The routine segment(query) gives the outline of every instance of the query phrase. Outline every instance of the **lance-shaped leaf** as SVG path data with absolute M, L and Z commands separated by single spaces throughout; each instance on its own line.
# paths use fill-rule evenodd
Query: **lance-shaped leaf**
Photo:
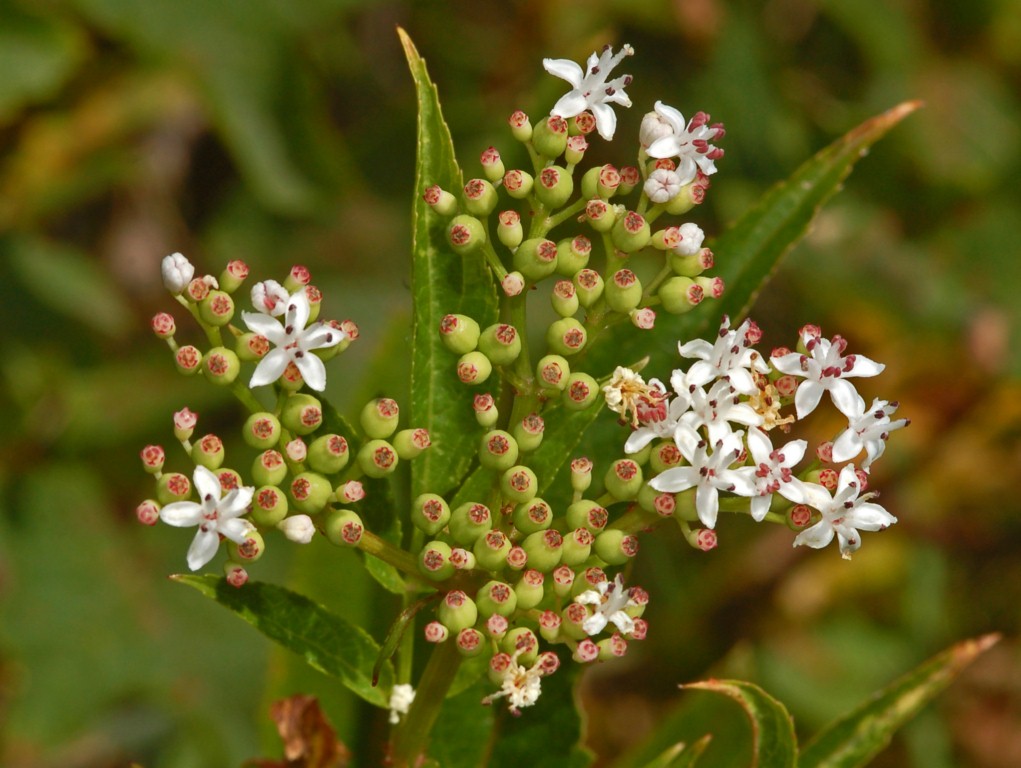
M 378 644 L 363 630 L 311 600 L 281 587 L 259 582 L 250 582 L 240 589 L 230 586 L 225 579 L 208 575 L 174 575 L 171 579 L 190 586 L 230 610 L 271 639 L 304 658 L 310 666 L 341 681 L 347 688 L 371 704 L 384 708 L 388 706 L 388 696 L 394 680 L 392 665 L 388 662 L 381 665 L 378 688 L 372 685 L 372 671 L 380 650 Z
M 815 736 L 802 752 L 799 761 L 800 768 L 852 768 L 865 765 L 879 752 L 887 746 L 895 732 L 950 683 L 960 671 L 999 640 L 999 635 L 987 635 L 982 637 L 960 643 L 936 656 L 874 695 L 854 711 L 832 723 Z
M 711 680 L 682 686 L 686 689 L 698 689 L 721 693 L 735 700 L 744 710 L 751 722 L 753 739 L 753 751 L 752 768 L 794 768 L 797 764 L 797 744 L 792 718 L 783 705 L 756 685 L 741 681 L 724 681 Z
M 680 742 L 667 749 L 652 761 L 646 764 L 643 768 L 693 768 L 713 737 L 707 734 L 690 746 Z
M 418 144 L 413 221 L 412 285 L 413 297 L 411 422 L 429 430 L 434 445 L 412 464 L 413 495 L 428 491 L 442 494 L 457 486 L 469 469 L 478 428 L 471 405 L 473 392 L 459 381 L 455 373 L 456 357 L 444 347 L 438 334 L 441 318 L 448 313 L 467 314 L 484 327 L 496 321 L 495 287 L 481 255 L 457 256 L 446 241 L 446 218 L 435 213 L 421 197 L 427 186 L 435 185 L 460 196 L 463 183 L 448 128 L 443 117 L 436 87 L 429 77 L 426 66 L 406 32 L 398 29 L 418 96 Z

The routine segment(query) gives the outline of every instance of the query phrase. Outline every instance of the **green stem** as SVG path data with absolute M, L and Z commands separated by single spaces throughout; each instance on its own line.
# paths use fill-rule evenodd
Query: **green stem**
M 236 398 L 252 413 L 257 413 L 264 410 L 261 404 L 255 398 L 246 385 L 241 380 L 235 380 L 231 386 L 232 391 Z
M 397 547 L 365 529 L 358 545 L 359 549 L 385 562 L 401 571 L 418 579 L 421 577 L 418 567 L 417 559 L 408 552 Z
M 409 768 L 419 765 L 425 753 L 431 731 L 438 717 L 444 700 L 462 660 L 452 639 L 435 647 L 418 684 L 414 701 L 405 720 L 396 732 L 393 742 L 392 761 L 393 768 Z
M 581 211 L 585 208 L 587 201 L 583 199 L 579 199 L 569 206 L 558 213 L 547 217 L 545 224 L 545 232 L 548 232 L 557 226 Z

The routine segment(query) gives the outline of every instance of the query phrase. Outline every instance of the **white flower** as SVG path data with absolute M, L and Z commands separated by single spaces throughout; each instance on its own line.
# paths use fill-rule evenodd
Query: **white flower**
M 807 441 L 802 439 L 789 442 L 781 448 L 775 450 L 767 434 L 759 429 L 753 427 L 749 429 L 746 441 L 755 465 L 741 468 L 735 471 L 747 477 L 754 485 L 757 495 L 752 497 L 750 504 L 751 515 L 756 522 L 763 520 L 770 506 L 773 493 L 779 493 L 787 498 L 791 497 L 802 498 L 804 493 L 799 480 L 792 474 L 792 468 L 801 461 L 806 451 Z
M 535 663 L 529 669 L 517 663 L 522 651 L 518 650 L 511 656 L 507 657 L 508 664 L 503 673 L 500 691 L 483 699 L 483 704 L 489 705 L 498 698 L 507 697 L 511 714 L 518 715 L 520 709 L 535 704 L 541 693 L 541 678 L 550 674 L 558 667 L 557 656 L 551 652 L 545 652 L 539 655 Z
M 161 265 L 161 272 L 164 285 L 172 294 L 180 294 L 193 278 L 195 269 L 188 259 L 178 251 L 163 258 Z
M 724 315 L 716 341 L 712 344 L 705 340 L 697 339 L 678 346 L 681 357 L 698 359 L 687 372 L 688 384 L 703 385 L 716 378 L 726 378 L 737 392 L 747 395 L 754 395 L 758 390 L 750 370 L 764 374 L 769 372 L 769 367 L 758 352 L 752 348 L 753 339 L 757 339 L 759 335 L 757 326 L 747 318 L 737 329 L 729 330 L 729 316 Z
M 325 388 L 326 378 L 325 364 L 318 356 L 309 353 L 313 350 L 331 347 L 347 338 L 346 332 L 320 322 L 306 327 L 310 313 L 310 306 L 304 288 L 300 288 L 287 299 L 284 324 L 267 314 L 242 312 L 242 317 L 249 330 L 265 337 L 277 347 L 260 360 L 249 383 L 250 388 L 273 383 L 283 374 L 289 363 L 293 362 L 298 369 L 307 385 L 314 390 L 321 391 Z
M 220 481 L 214 473 L 205 467 L 197 466 L 193 476 L 200 503 L 188 501 L 173 502 L 163 507 L 160 512 L 160 517 L 165 523 L 177 527 L 199 526 L 188 552 L 187 559 L 189 568 L 193 571 L 200 569 L 214 557 L 218 549 L 221 535 L 241 545 L 254 527 L 249 521 L 240 518 L 251 502 L 255 487 L 244 487 L 232 489 L 221 498 L 222 490 Z
M 666 203 L 678 194 L 682 186 L 680 177 L 673 171 L 662 168 L 653 171 L 649 176 L 643 188 L 645 193 L 653 203 Z
M 667 399 L 666 391 L 662 383 L 654 379 L 647 384 L 639 374 L 629 368 L 618 366 L 608 382 L 602 389 L 607 407 L 611 410 L 620 414 L 623 420 L 627 420 L 629 412 L 631 413 L 630 421 L 633 427 L 638 429 L 640 421 L 639 409 L 655 408 L 658 402 Z
M 838 335 L 829 340 L 816 335 L 817 329 L 803 329 L 802 339 L 808 355 L 793 352 L 770 359 L 774 367 L 782 373 L 805 378 L 796 391 L 795 404 L 798 418 L 802 419 L 816 409 L 824 391 L 828 391 L 835 406 L 849 419 L 855 416 L 860 398 L 855 388 L 847 379 L 853 377 L 872 377 L 883 371 L 885 366 L 860 355 L 842 356 L 847 346 L 847 341 Z
M 389 722 L 396 725 L 400 720 L 401 715 L 407 714 L 412 703 L 415 697 L 415 691 L 410 684 L 397 684 L 392 687 L 389 702 L 390 715 L 389 713 Z
M 682 422 L 696 429 L 703 426 L 707 428 L 710 443 L 714 445 L 734 431 L 729 423 L 734 422 L 749 426 L 762 426 L 764 417 L 745 402 L 741 402 L 735 390 L 726 379 L 721 379 L 714 384 L 707 394 L 702 387 L 688 383 L 690 410 L 681 417 Z M 673 384 L 680 383 L 680 377 L 675 375 L 672 379 Z
M 565 59 L 543 59 L 543 65 L 547 72 L 570 83 L 573 89 L 559 99 L 549 114 L 566 118 L 573 117 L 589 109 L 593 113 L 599 134 L 607 141 L 612 139 L 616 126 L 616 116 L 609 104 L 614 102 L 628 108 L 632 104 L 623 89 L 631 83 L 631 76 L 627 75 L 606 81 L 612 70 L 624 57 L 632 55 L 635 51 L 626 43 L 616 56 L 608 45 L 599 56 L 592 52 L 587 61 L 587 67 L 584 72 L 576 62 Z
M 578 604 L 595 606 L 595 610 L 582 623 L 582 629 L 590 636 L 598 635 L 611 622 L 621 634 L 628 635 L 634 631 L 634 620 L 624 609 L 628 607 L 637 605 L 631 598 L 630 590 L 624 589 L 622 576 L 618 574 L 613 582 L 606 580 L 597 584 L 595 589 L 584 591 L 573 600 Z
M 640 425 L 627 439 L 624 449 L 626 454 L 633 454 L 640 451 L 656 438 L 673 438 L 677 426 L 682 416 L 690 408 L 690 400 L 685 396 L 679 396 L 668 400 L 666 396 L 654 402 L 639 401 L 635 411 Z M 653 384 L 660 384 L 655 379 Z
M 872 463 L 883 454 L 890 431 L 907 426 L 910 422 L 906 419 L 891 421 L 890 416 L 897 410 L 898 404 L 878 399 L 874 400 L 868 412 L 865 411 L 865 401 L 859 397 L 853 415 L 849 417 L 849 427 L 837 437 L 833 444 L 832 455 L 833 461 L 842 463 L 859 455 L 863 448 L 868 456 L 861 464 L 862 469 L 868 471 Z
M 695 255 L 701 250 L 705 235 L 703 230 L 696 224 L 688 222 L 681 225 L 677 230 L 681 240 L 671 249 L 676 253 L 680 255 Z
M 672 136 L 674 131 L 672 125 L 661 115 L 655 111 L 644 114 L 639 131 L 639 140 L 642 148 L 646 150 L 656 141 L 661 138 Z
M 277 528 L 283 532 L 286 538 L 295 543 L 306 544 L 310 543 L 316 531 L 315 526 L 311 519 L 308 515 L 300 514 L 287 517 L 277 524 Z
M 257 283 L 252 287 L 251 294 L 252 303 L 255 308 L 263 313 L 273 316 L 280 316 L 285 312 L 289 296 L 286 290 L 280 284 L 273 280 L 266 280 Z
M 822 520 L 799 534 L 794 541 L 794 547 L 804 544 L 814 548 L 822 548 L 828 545 L 836 534 L 842 558 L 848 559 L 861 545 L 858 530 L 880 531 L 897 522 L 896 518 L 880 505 L 867 501 L 876 494 L 869 493 L 859 497 L 859 486 L 853 463 L 841 469 L 836 490 L 832 496 L 823 486 L 813 483 L 800 483 L 801 494 L 797 499 L 793 493 L 788 496 L 793 501 L 813 507 L 822 513 Z
M 652 158 L 668 158 L 677 157 L 679 161 L 677 172 L 681 179 L 681 184 L 687 184 L 694 180 L 699 169 L 707 176 L 716 172 L 714 160 L 722 157 L 723 151 L 708 142 L 723 136 L 723 128 L 719 125 L 708 126 L 709 116 L 699 111 L 686 125 L 682 114 L 674 108 L 657 101 L 654 108 L 660 119 L 671 127 L 670 133 L 659 137 L 646 148 L 646 153 Z
M 674 493 L 696 487 L 696 508 L 699 518 L 707 528 L 714 529 L 719 507 L 719 491 L 723 490 L 745 496 L 753 496 L 756 492 L 753 484 L 747 476 L 729 468 L 742 451 L 742 432 L 732 433 L 715 444 L 713 454 L 708 454 L 706 441 L 690 426 L 683 423 L 677 427 L 675 441 L 690 466 L 668 468 L 648 482 L 654 490 Z

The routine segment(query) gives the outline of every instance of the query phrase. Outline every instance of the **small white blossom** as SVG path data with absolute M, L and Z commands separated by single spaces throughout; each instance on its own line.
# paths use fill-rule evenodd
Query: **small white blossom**
M 882 530 L 897 522 L 896 518 L 881 506 L 869 501 L 875 494 L 869 493 L 859 497 L 859 485 L 853 464 L 848 464 L 840 472 L 836 489 L 832 496 L 826 488 L 814 483 L 800 483 L 801 494 L 789 494 L 789 498 L 796 503 L 806 504 L 822 513 L 822 520 L 801 532 L 794 541 L 794 546 L 805 545 L 814 548 L 822 548 L 828 545 L 836 535 L 842 557 L 848 559 L 861 545 L 859 530 L 872 531 Z
M 256 283 L 251 290 L 251 298 L 253 306 L 261 312 L 275 317 L 281 315 L 285 312 L 289 295 L 286 290 L 280 284 L 273 280 L 267 280 Z
M 310 543 L 316 531 L 315 526 L 311 519 L 308 515 L 300 514 L 287 517 L 277 524 L 277 528 L 282 531 L 287 539 L 295 543 L 306 544 Z
M 407 714 L 415 697 L 415 689 L 409 684 L 397 684 L 392 687 L 389 702 L 390 715 L 389 713 L 389 723 L 394 724 L 399 723 L 401 716 Z
M 591 54 L 584 72 L 576 62 L 566 59 L 543 59 L 543 65 L 547 72 L 568 82 L 573 88 L 557 101 L 550 113 L 565 118 L 573 117 L 587 110 L 591 111 L 595 118 L 597 130 L 602 138 L 608 141 L 612 139 L 616 128 L 616 116 L 610 104 L 615 103 L 629 108 L 632 102 L 623 90 L 632 82 L 631 75 L 626 75 L 607 81 L 612 70 L 627 56 L 633 55 L 634 50 L 626 43 L 615 56 L 609 46 L 605 47 L 601 55 Z
M 687 372 L 688 384 L 703 385 L 716 378 L 726 378 L 737 392 L 746 395 L 752 395 L 758 392 L 751 370 L 764 374 L 769 372 L 769 367 L 758 352 L 752 348 L 753 341 L 759 338 L 758 328 L 753 321 L 747 319 L 735 330 L 729 328 L 729 318 L 724 314 L 716 342 L 712 344 L 705 340 L 697 339 L 678 346 L 681 357 L 698 359 Z
M 802 339 L 808 354 L 793 352 L 770 359 L 774 367 L 782 373 L 805 378 L 795 392 L 795 405 L 798 418 L 802 419 L 816 409 L 824 391 L 828 391 L 835 406 L 849 419 L 854 417 L 860 398 L 855 388 L 847 379 L 854 377 L 872 377 L 883 371 L 885 366 L 861 355 L 843 355 L 848 343 L 839 335 L 828 341 L 817 334 L 817 329 L 806 329 L 802 330 Z
M 608 382 L 602 389 L 607 408 L 621 415 L 622 420 L 628 420 L 629 412 L 631 425 L 637 429 L 640 423 L 639 408 L 655 408 L 658 402 L 666 399 L 667 395 L 662 383 L 654 379 L 647 383 L 637 372 L 622 366 L 618 366 Z
M 651 142 L 645 151 L 652 158 L 670 158 L 677 157 L 679 161 L 677 171 L 683 185 L 695 180 L 698 170 L 707 176 L 716 172 L 714 160 L 722 156 L 723 152 L 708 142 L 723 136 L 722 126 L 716 125 L 712 126 L 708 125 L 708 116 L 700 112 L 686 124 L 682 114 L 674 108 L 657 101 L 654 106 L 655 112 L 671 129 L 670 133 L 663 135 Z
M 200 569 L 214 557 L 218 549 L 221 535 L 241 545 L 254 527 L 250 522 L 241 518 L 251 502 L 255 488 L 250 486 L 232 489 L 221 499 L 222 489 L 219 478 L 205 466 L 197 466 L 193 476 L 200 502 L 182 501 L 169 503 L 160 510 L 160 517 L 165 523 L 177 527 L 199 526 L 187 554 L 188 567 L 193 571 Z
M 701 387 L 688 383 L 688 391 L 690 402 L 690 409 L 681 417 L 681 421 L 696 429 L 703 426 L 707 428 L 710 443 L 714 445 L 733 432 L 731 421 L 748 426 L 762 426 L 764 418 L 747 403 L 741 401 L 737 393 L 727 380 L 721 379 L 714 384 L 708 393 Z M 679 378 L 673 376 L 672 383 Z
M 643 188 L 645 193 L 653 203 L 665 203 L 674 198 L 680 191 L 682 186 L 680 177 L 673 171 L 663 168 L 652 171 Z
M 695 255 L 701 250 L 705 235 L 703 230 L 696 224 L 689 222 L 683 224 L 678 228 L 678 232 L 681 239 L 671 250 L 679 255 Z
M 603 631 L 608 624 L 613 624 L 622 635 L 630 635 L 634 630 L 634 620 L 626 611 L 626 607 L 638 605 L 631 599 L 630 590 L 625 590 L 622 577 L 619 573 L 613 582 L 605 581 L 598 583 L 594 589 L 584 591 L 574 598 L 576 603 L 595 607 L 594 612 L 582 621 L 582 629 L 591 637 Z
M 507 697 L 510 711 L 514 714 L 519 714 L 519 709 L 535 704 L 541 693 L 541 678 L 547 673 L 541 656 L 529 669 L 517 663 L 522 651 L 516 651 L 509 661 L 509 665 L 503 673 L 500 691 L 483 699 L 483 703 L 488 705 L 498 698 Z
M 833 461 L 841 463 L 857 457 L 864 448 L 867 457 L 861 464 L 862 469 L 868 471 L 872 463 L 882 456 L 890 432 L 908 425 L 910 421 L 906 419 L 891 421 L 890 416 L 897 410 L 898 404 L 875 398 L 867 413 L 865 409 L 865 401 L 859 397 L 853 415 L 849 417 L 849 427 L 834 440 L 832 453 Z
M 690 400 L 685 396 L 679 396 L 669 399 L 665 396 L 654 402 L 646 402 L 640 401 L 635 410 L 640 426 L 629 435 L 624 448 L 626 454 L 638 453 L 656 438 L 667 438 L 672 439 L 682 416 L 690 408 Z M 653 380 L 656 385 L 659 381 Z
M 739 468 L 736 472 L 747 477 L 754 485 L 757 495 L 752 497 L 750 504 L 751 517 L 757 521 L 763 520 L 769 509 L 773 493 L 779 493 L 786 498 L 802 498 L 804 493 L 799 480 L 793 475 L 792 468 L 803 459 L 807 446 L 807 441 L 802 439 L 791 441 L 779 449 L 774 449 L 772 443 L 767 434 L 758 428 L 753 427 L 748 430 L 746 441 L 753 460 L 753 466 Z
M 317 349 L 332 347 L 347 338 L 346 332 L 322 323 L 314 323 L 306 328 L 310 313 L 310 306 L 304 288 L 300 288 L 286 301 L 286 315 L 283 323 L 268 314 L 243 312 L 242 317 L 249 330 L 265 337 L 277 347 L 260 360 L 249 383 L 250 388 L 273 383 L 283 374 L 289 363 L 293 362 L 300 372 L 306 384 L 314 390 L 321 391 L 325 388 L 326 378 L 325 366 L 322 360 L 311 352 Z
M 173 294 L 180 294 L 193 278 L 195 269 L 188 259 L 178 251 L 163 258 L 161 265 L 162 280 L 168 291 Z
M 639 140 L 642 148 L 646 150 L 659 139 L 672 136 L 674 131 L 672 125 L 661 115 L 655 111 L 644 114 L 639 131 Z

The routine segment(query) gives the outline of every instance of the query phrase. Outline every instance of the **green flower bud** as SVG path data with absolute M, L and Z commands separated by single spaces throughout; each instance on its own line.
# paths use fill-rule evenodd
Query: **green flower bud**
M 617 219 L 617 212 L 616 207 L 600 199 L 590 199 L 586 206 L 585 212 L 585 216 L 590 226 L 596 231 L 601 233 L 610 232 L 613 228 Z
M 508 632 L 500 642 L 501 649 L 512 656 L 518 653 L 518 664 L 527 667 L 532 666 L 538 658 L 538 640 L 533 632 L 525 627 L 515 627 Z
M 225 455 L 222 440 L 214 434 L 208 434 L 201 438 L 192 445 L 191 456 L 196 465 L 203 466 L 214 471 L 220 468 L 223 463 Z
M 487 241 L 486 229 L 480 220 L 472 216 L 462 214 L 454 217 L 448 227 L 447 234 L 452 250 L 459 255 L 468 255 L 477 251 Z
M 240 361 L 236 353 L 224 347 L 214 347 L 202 358 L 202 370 L 207 380 L 216 384 L 225 386 L 231 384 L 237 377 L 240 371 Z
M 561 318 L 550 325 L 547 331 L 546 339 L 550 349 L 553 353 L 568 356 L 576 354 L 584 348 L 587 340 L 587 333 L 582 323 L 574 318 Z
M 484 428 L 491 428 L 497 421 L 499 416 L 499 412 L 492 395 L 488 393 L 477 394 L 473 399 L 473 408 L 478 424 Z
M 609 529 L 604 531 L 596 537 L 594 548 L 595 554 L 609 565 L 622 565 L 637 554 L 638 548 L 637 538 L 618 529 Z
M 703 297 L 703 290 L 691 278 L 678 276 L 667 279 L 660 287 L 658 294 L 666 311 L 672 314 L 682 314 L 691 310 L 701 302 Z
M 503 185 L 506 192 L 512 199 L 525 199 L 530 195 L 534 186 L 534 179 L 532 175 L 522 170 L 515 169 L 507 172 L 503 178 Z
M 162 507 L 173 502 L 188 500 L 191 495 L 191 482 L 187 477 L 179 472 L 163 473 L 157 482 L 156 495 L 157 500 Z
M 555 643 L 561 641 L 560 630 L 562 620 L 559 614 L 551 610 L 546 610 L 540 616 L 538 621 L 540 635 L 549 643 Z
M 637 307 L 642 297 L 642 286 L 637 276 L 629 269 L 621 269 L 614 273 L 611 280 L 606 284 L 604 296 L 609 307 L 619 313 L 626 314 Z
M 589 308 L 601 298 L 604 290 L 604 283 L 600 274 L 594 270 L 585 268 L 581 270 L 574 276 L 573 280 L 580 305 L 585 308 Z
M 536 498 L 528 503 L 517 505 L 513 513 L 513 522 L 516 529 L 526 535 L 547 529 L 551 526 L 553 519 L 553 513 L 548 503 L 542 499 Z
M 329 541 L 338 546 L 357 546 L 361 539 L 364 532 L 364 526 L 359 516 L 354 511 L 347 509 L 329 510 L 324 514 L 324 532 Z
M 442 530 L 450 518 L 451 513 L 448 504 L 441 496 L 431 493 L 418 495 L 412 504 L 411 511 L 411 523 L 430 536 L 434 536 Z
M 277 417 L 268 412 L 259 412 L 249 416 L 244 425 L 242 432 L 245 442 L 251 447 L 261 449 L 271 448 L 279 442 L 281 435 L 281 425 Z
M 580 372 L 570 374 L 564 394 L 561 401 L 568 410 L 577 411 L 583 410 L 594 404 L 598 399 L 600 390 L 594 378 L 588 374 Z
M 592 545 L 596 539 L 594 535 L 587 527 L 579 527 L 564 535 L 562 550 L 562 563 L 573 567 L 581 565 L 589 559 Z
M 563 206 L 570 198 L 574 190 L 574 185 L 572 176 L 566 169 L 558 166 L 548 166 L 539 171 L 534 188 L 534 193 L 536 197 L 547 209 L 554 210 Z
M 546 575 L 536 569 L 532 568 L 525 571 L 513 588 L 517 596 L 517 605 L 519 610 L 530 610 L 540 604 L 545 596 L 544 584 Z
M 458 361 L 457 370 L 457 375 L 461 382 L 468 385 L 480 384 L 485 382 L 492 373 L 492 364 L 487 356 L 478 350 L 463 355 Z
M 239 544 L 232 541 L 228 541 L 228 555 L 231 560 L 238 563 L 253 562 L 261 558 L 265 550 L 265 544 L 263 538 L 259 532 L 255 530 L 250 530 L 243 542 Z
M 381 478 L 395 471 L 399 461 L 397 453 L 391 444 L 381 439 L 375 439 L 365 443 L 359 451 L 357 457 L 359 466 L 367 477 Z
M 283 282 L 283 288 L 291 295 L 310 283 L 311 279 L 310 269 L 302 265 L 293 265 Z
M 461 355 L 473 351 L 477 346 L 480 334 L 480 329 L 477 322 L 468 316 L 456 314 L 446 314 L 440 322 L 440 338 L 446 348 L 452 352 Z
M 264 485 L 257 489 L 253 497 L 251 517 L 256 524 L 265 527 L 271 527 L 275 526 L 286 517 L 288 510 L 288 504 L 286 495 L 281 489 L 274 485 Z
M 693 254 L 681 254 L 671 251 L 668 256 L 671 269 L 677 275 L 695 278 L 714 266 L 714 257 L 712 251 L 706 247 Z
M 513 258 L 514 269 L 520 271 L 522 275 L 533 282 L 537 282 L 553 273 L 557 266 L 558 250 L 556 245 L 553 241 L 542 238 L 534 238 L 523 241 L 515 252 Z
M 480 464 L 484 467 L 495 470 L 504 471 L 514 465 L 518 458 L 519 448 L 516 439 L 508 433 L 502 430 L 492 430 L 482 436 L 478 451 Z
M 564 156 L 566 164 L 571 168 L 581 163 L 589 146 L 588 142 L 583 135 L 573 135 L 568 138 L 567 145 Z
M 438 185 L 432 185 L 425 190 L 423 194 L 423 198 L 428 205 L 438 214 L 442 216 L 453 216 L 457 211 L 457 200 L 453 194 L 443 189 Z
M 616 500 L 628 500 L 635 499 L 643 484 L 643 474 L 640 466 L 637 461 L 629 458 L 615 460 L 608 470 L 604 479 L 605 488 Z
M 554 529 L 536 531 L 526 536 L 521 545 L 527 554 L 527 562 L 533 568 L 541 572 L 550 572 L 561 563 L 563 538 L 561 533 Z
M 666 212 L 672 215 L 681 215 L 688 212 L 704 199 L 704 187 L 696 182 L 692 182 L 680 188 L 679 192 L 664 205 Z
M 337 434 L 330 433 L 316 438 L 309 446 L 307 450 L 307 462 L 313 471 L 328 475 L 337 473 L 346 466 L 350 458 L 349 447 L 345 438 Z
M 557 246 L 558 250 L 556 272 L 564 277 L 571 278 L 580 270 L 587 266 L 591 253 L 592 248 L 591 241 L 582 234 L 572 238 L 566 238 L 560 241 Z
M 652 446 L 651 443 L 628 456 L 641 467 L 647 464 L 652 452 Z
M 286 428 L 299 435 L 306 435 L 312 433 L 321 426 L 323 417 L 321 402 L 316 398 L 307 394 L 302 393 L 298 394 L 291 394 L 286 400 L 282 409 L 280 420 Z
M 249 332 L 241 334 L 237 339 L 235 349 L 240 360 L 246 362 L 253 362 L 259 360 L 267 354 L 270 350 L 270 344 L 267 338 L 261 335 Z
M 281 483 L 287 474 L 287 467 L 282 454 L 275 450 L 267 450 L 257 456 L 253 462 L 251 474 L 254 481 L 259 485 L 277 485 Z
M 465 208 L 468 214 L 479 217 L 488 216 L 495 208 L 498 198 L 496 191 L 491 182 L 484 179 L 470 179 L 464 187 L 465 203 Z
M 585 528 L 594 533 L 598 533 L 604 529 L 607 524 L 609 515 L 607 510 L 591 499 L 581 499 L 569 505 L 566 511 L 566 523 L 569 529 Z
M 507 210 L 502 212 L 498 216 L 498 220 L 497 233 L 499 241 L 508 248 L 517 248 L 523 240 L 523 229 L 520 218 L 520 214 L 516 211 L 512 210 Z
M 644 217 L 634 211 L 627 211 L 624 215 L 618 218 L 611 231 L 611 237 L 615 246 L 626 253 L 635 253 L 648 245 L 651 239 L 651 231 L 650 226 Z
M 451 547 L 443 541 L 430 541 L 422 549 L 419 555 L 419 571 L 429 579 L 439 581 L 447 579 L 454 575 L 455 567 L 451 561 Z
M 476 604 L 482 617 L 487 618 L 495 614 L 507 617 L 511 616 L 517 607 L 517 596 L 513 588 L 508 584 L 501 581 L 491 580 L 478 590 L 476 597 Z
M 395 400 L 388 398 L 377 398 L 365 404 L 360 413 L 360 424 L 367 437 L 374 439 L 388 439 L 394 432 L 398 424 L 399 414 L 399 406 Z
M 308 323 L 314 323 L 318 318 L 321 310 L 322 302 L 322 293 L 318 288 L 312 285 L 306 285 L 304 288 L 305 295 L 309 302 L 310 312 Z
M 431 439 L 428 430 L 421 428 L 410 428 L 398 432 L 393 439 L 393 443 L 400 459 L 405 460 L 414 459 L 431 446 Z
M 623 195 L 629 194 L 638 184 L 642 182 L 642 178 L 638 168 L 634 166 L 624 166 L 619 169 L 620 179 L 620 185 L 618 188 L 618 194 Z
M 447 593 L 441 601 L 436 611 L 437 619 L 451 632 L 455 633 L 472 626 L 478 621 L 478 610 L 475 602 L 462 591 L 454 590 Z
M 579 494 L 584 493 L 591 486 L 593 462 L 586 457 L 578 457 L 571 461 L 570 467 L 571 473 L 571 482 L 572 490 Z
M 547 355 L 539 360 L 536 369 L 536 379 L 541 388 L 558 392 L 562 391 L 566 386 L 570 372 L 570 368 L 566 359 L 559 355 Z
M 554 594 L 561 599 L 569 597 L 576 577 L 575 571 L 570 567 L 566 565 L 561 565 L 552 572 Z
M 627 647 L 627 641 L 620 634 L 615 634 L 610 637 L 599 640 L 596 644 L 598 651 L 598 661 L 608 661 L 626 655 Z
M 574 315 L 578 310 L 579 306 L 579 302 L 574 284 L 568 280 L 558 280 L 554 286 L 551 295 L 551 303 L 555 312 L 562 317 L 569 317 Z
M 512 426 L 512 435 L 517 440 L 520 452 L 530 452 L 536 450 L 542 442 L 545 428 L 544 420 L 536 413 L 531 413 L 520 422 Z
M 681 465 L 684 459 L 682 454 L 673 441 L 662 441 L 652 446 L 652 450 L 649 457 L 650 467 L 654 475 L 658 474 L 667 469 Z
M 144 469 L 147 473 L 155 475 L 161 472 L 163 468 L 165 460 L 165 452 L 161 445 L 149 445 L 142 449 L 140 455 Z
M 600 567 L 592 566 L 580 571 L 571 588 L 570 593 L 572 599 L 589 590 L 598 590 L 599 585 L 607 581 L 607 577 L 604 571 Z
M 487 651 L 488 646 L 482 633 L 478 630 L 472 627 L 468 627 L 457 633 L 455 640 L 455 644 L 458 651 L 461 655 L 467 658 L 472 658 L 478 656 Z
M 586 171 L 582 177 L 581 184 L 581 194 L 587 201 L 599 197 L 598 188 L 599 177 L 602 167 L 600 166 L 593 166 Z
M 703 291 L 703 296 L 710 298 L 717 299 L 721 298 L 725 290 L 725 283 L 723 279 L 717 276 L 712 277 L 706 276 L 700 276 L 695 278 L 695 282 Z
M 202 321 L 211 326 L 220 327 L 227 325 L 233 317 L 235 309 L 233 300 L 228 293 L 218 290 L 212 290 L 198 305 L 199 315 Z
M 567 122 L 562 118 L 554 115 L 543 119 L 536 123 L 533 129 L 531 138 L 534 149 L 541 155 L 549 159 L 554 159 L 563 154 L 566 148 L 569 130 Z
M 500 491 L 505 498 L 514 503 L 525 503 L 535 498 L 538 488 L 537 478 L 532 470 L 524 465 L 516 465 L 505 471 L 500 480 Z
M 480 163 L 483 168 L 484 174 L 489 181 L 495 182 L 503 176 L 505 169 L 500 153 L 492 146 L 482 152 L 480 159 Z
M 493 524 L 491 512 L 485 505 L 475 502 L 466 502 L 452 510 L 448 524 L 449 531 L 456 543 L 465 547 L 473 546 L 479 538 L 491 530 Z
M 297 475 L 292 481 L 290 488 L 290 494 L 294 507 L 299 511 L 306 514 L 315 514 L 323 510 L 333 494 L 333 488 L 328 479 L 318 473 L 310 472 L 304 472 Z
M 483 330 L 479 340 L 479 349 L 489 360 L 493 365 L 509 365 L 515 361 L 520 354 L 522 348 L 520 335 L 513 325 L 502 323 L 496 323 Z
M 218 284 L 221 290 L 231 293 L 235 292 L 249 275 L 249 268 L 247 264 L 240 260 L 231 260 L 220 275 L 218 280 Z
M 511 542 L 505 534 L 497 530 L 491 530 L 477 538 L 472 546 L 472 551 L 476 558 L 477 564 L 481 569 L 497 572 L 502 571 L 507 566 L 506 557 L 512 546 Z
M 580 641 L 588 638 L 588 633 L 583 627 L 583 623 L 589 614 L 585 606 L 578 603 L 571 602 L 561 612 L 562 621 L 559 628 L 559 636 L 566 639 Z
M 512 136 L 517 140 L 521 142 L 526 142 L 530 140 L 533 133 L 533 129 L 527 114 L 520 110 L 516 110 L 508 119 L 508 124 L 510 125 Z

